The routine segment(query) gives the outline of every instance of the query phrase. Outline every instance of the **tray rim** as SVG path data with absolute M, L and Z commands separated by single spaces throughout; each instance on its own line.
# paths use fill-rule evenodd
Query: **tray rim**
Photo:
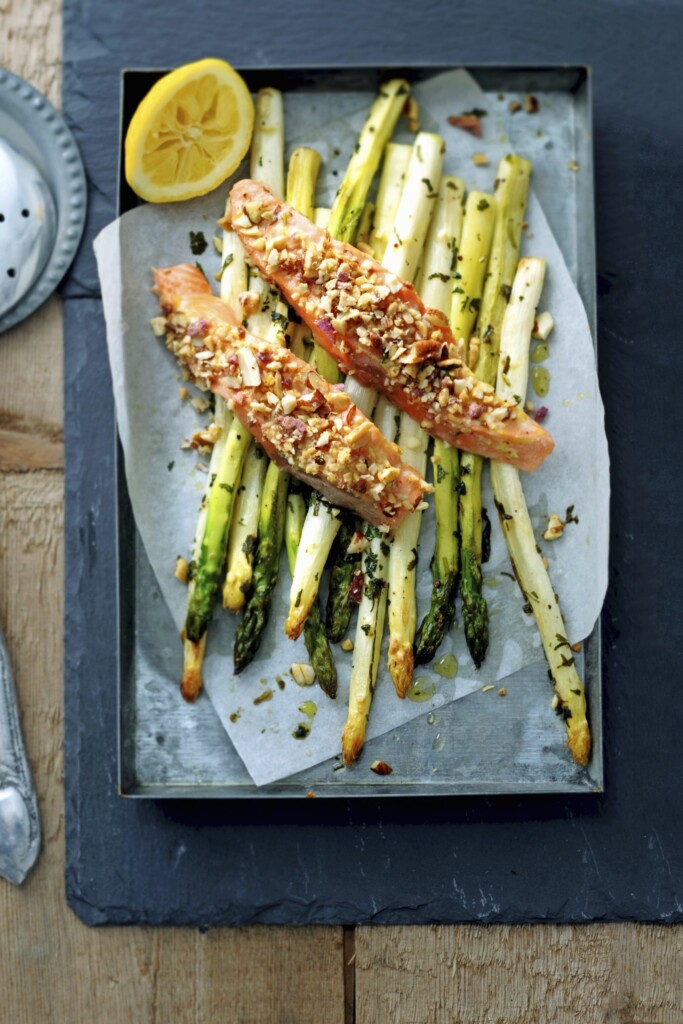
M 385 73 L 410 75 L 424 72 L 433 75 L 461 68 L 476 76 L 478 71 L 536 75 L 552 73 L 574 73 L 577 77 L 573 88 L 567 87 L 562 91 L 576 93 L 582 87 L 585 91 L 585 146 L 589 159 L 583 178 L 591 229 L 589 250 L 588 285 L 583 265 L 581 297 L 584 302 L 597 360 L 597 292 L 595 238 L 595 209 L 592 72 L 591 64 L 551 62 L 541 64 L 486 62 L 459 64 L 394 62 L 378 65 L 360 62 L 330 62 L 302 67 L 294 64 L 239 64 L 238 71 L 245 74 L 295 75 L 371 73 L 381 78 Z M 114 462 L 116 595 L 117 719 L 117 793 L 122 798 L 136 800 L 190 800 L 205 799 L 277 801 L 299 800 L 311 794 L 305 785 L 291 783 L 295 776 L 260 787 L 253 783 L 236 784 L 214 783 L 126 783 L 122 689 L 125 653 L 122 623 L 123 559 L 121 522 L 123 498 L 130 512 L 130 501 L 126 483 L 122 448 L 114 419 L 115 458 Z M 604 793 L 603 698 L 601 612 L 590 634 L 584 641 L 586 660 L 592 663 L 590 698 L 591 728 L 594 743 L 590 764 L 597 778 L 597 785 L 590 788 L 549 781 L 542 783 L 510 783 L 502 787 L 492 787 L 485 783 L 424 783 L 368 783 L 354 787 L 353 783 L 318 788 L 314 796 L 327 800 L 439 797 L 459 798 L 541 796 L 545 794 L 565 794 L 569 797 Z M 125 194 L 135 196 L 125 180 L 123 142 L 126 124 L 125 93 L 127 76 L 145 74 L 161 76 L 169 71 L 168 67 L 129 67 L 121 69 L 119 79 L 119 139 L 116 217 L 134 207 L 121 208 Z M 601 724 L 597 731 L 591 722 L 596 720 Z M 543 93 L 542 84 L 534 89 Z

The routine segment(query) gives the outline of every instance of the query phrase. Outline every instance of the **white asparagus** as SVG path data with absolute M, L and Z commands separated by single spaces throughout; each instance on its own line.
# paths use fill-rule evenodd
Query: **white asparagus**
M 342 757 L 346 764 L 354 763 L 363 746 L 368 714 L 376 681 L 386 611 L 387 593 L 386 582 L 390 564 L 389 551 L 393 537 L 380 535 L 370 528 L 365 535 L 371 542 L 363 557 L 364 590 L 359 610 L 352 664 L 348 715 L 342 738 Z M 438 194 L 444 147 L 443 140 L 436 135 L 421 132 L 416 138 L 403 189 L 383 260 L 386 268 L 408 280 L 412 280 L 426 242 Z M 384 398 L 379 400 L 374 418 L 377 425 L 387 438 L 394 439 L 400 420 L 396 411 Z M 426 460 L 424 444 L 422 459 Z
M 385 265 L 400 277 L 411 280 L 417 266 L 437 194 L 434 190 L 434 180 L 438 183 L 443 155 L 443 140 L 438 136 L 428 133 L 419 133 L 412 148 L 406 173 L 403 169 L 405 155 L 399 160 L 395 156 L 386 173 L 383 167 L 375 215 L 384 224 L 388 219 L 383 203 L 389 204 L 393 209 L 391 220 L 390 241 L 383 254 Z M 317 592 L 318 582 L 309 573 L 309 568 L 300 549 L 290 594 L 290 605 L 285 629 L 289 637 L 298 636 Z M 366 416 L 370 416 L 377 400 L 376 392 L 360 384 L 350 375 L 346 377 L 345 390 L 351 399 Z M 318 540 L 322 547 L 321 556 L 326 561 L 335 539 L 339 526 L 338 521 L 329 519 L 329 531 L 318 532 Z M 406 180 L 401 192 L 386 179 L 396 173 L 400 179 L 405 173 Z
M 411 683 L 413 674 L 413 645 L 415 637 L 417 612 L 415 586 L 418 542 L 422 513 L 418 509 L 402 522 L 395 532 L 390 556 L 388 577 L 389 593 L 389 671 L 399 697 L 404 698 Z M 465 185 L 460 179 L 445 177 L 439 182 L 438 199 L 425 245 L 418 291 L 427 307 L 437 309 L 449 316 L 455 269 L 454 262 L 463 219 L 462 199 Z M 400 416 L 398 443 L 403 453 L 403 460 L 425 476 L 429 436 L 407 413 Z
M 491 476 L 495 501 L 515 574 L 525 599 L 533 610 L 554 684 L 555 694 L 553 707 L 563 718 L 568 736 L 568 745 L 576 763 L 586 765 L 590 757 L 591 739 L 587 718 L 584 688 L 578 675 L 572 650 L 557 598 L 535 538 L 518 471 L 511 466 L 491 461 Z M 514 282 L 501 333 L 497 393 L 507 400 L 516 395 L 522 405 L 526 396 L 529 345 L 545 272 L 545 259 L 523 259 L 520 263 Z
M 370 527 L 365 534 L 369 544 L 363 553 L 362 566 L 364 585 L 358 612 L 357 626 L 349 688 L 348 714 L 341 738 L 343 762 L 348 765 L 353 764 L 359 755 L 364 744 L 367 721 L 378 672 L 387 603 L 387 573 L 391 540 L 391 534 L 385 529 Z M 393 439 L 395 430 L 395 409 L 385 400 L 379 400 L 375 423 L 386 437 Z

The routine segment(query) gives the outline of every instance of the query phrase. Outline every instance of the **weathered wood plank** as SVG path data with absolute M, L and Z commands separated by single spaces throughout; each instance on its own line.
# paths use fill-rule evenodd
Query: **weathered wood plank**
M 212 930 L 129 928 L 89 930 L 67 909 L 64 897 L 64 854 L 62 772 L 62 659 L 63 559 L 62 478 L 60 473 L 26 472 L 20 474 L 0 473 L 0 618 L 12 656 L 26 745 L 38 793 L 44 839 L 43 848 L 35 870 L 21 890 L 0 881 L 0 990 L 3 994 L 0 1020 L 19 1024 L 64 1024 L 84 1020 L 113 1024 L 193 1019 L 196 1023 L 226 1020 L 251 1024 L 342 1024 L 344 1016 L 343 932 L 338 928 Z
M 675 927 L 622 924 L 596 924 L 575 926 L 455 926 L 358 928 L 356 932 L 356 1020 L 365 1024 L 383 1024 L 390 1020 L 405 1024 L 549 1024 L 679 1024 L 683 1018 L 683 930 Z

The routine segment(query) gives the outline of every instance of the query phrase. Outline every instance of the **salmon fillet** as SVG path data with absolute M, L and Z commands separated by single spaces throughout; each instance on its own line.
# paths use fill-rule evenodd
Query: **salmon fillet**
M 151 322 L 156 335 L 165 335 L 167 346 L 190 372 L 195 382 L 225 399 L 229 408 L 253 435 L 273 461 L 313 487 L 335 504 L 349 508 L 371 524 L 394 527 L 421 502 L 429 487 L 416 471 L 401 462 L 398 446 L 386 440 L 374 424 L 363 415 L 344 392 L 343 386 L 331 384 L 287 349 L 249 334 L 237 319 L 237 315 L 212 293 L 209 283 L 197 268 L 186 264 L 153 271 L 163 314 Z
M 492 386 L 478 380 L 457 355 L 457 348 L 447 320 L 440 312 L 426 308 L 414 288 L 347 243 L 339 242 L 282 201 L 261 183 L 246 179 L 235 184 L 230 195 L 230 223 L 245 246 L 250 261 L 272 282 L 311 329 L 318 343 L 334 357 L 344 374 L 354 374 L 361 383 L 384 394 L 393 404 L 416 420 L 425 431 L 456 447 L 511 464 L 521 470 L 535 470 L 555 446 L 547 431 L 527 416 L 513 401 L 500 400 Z

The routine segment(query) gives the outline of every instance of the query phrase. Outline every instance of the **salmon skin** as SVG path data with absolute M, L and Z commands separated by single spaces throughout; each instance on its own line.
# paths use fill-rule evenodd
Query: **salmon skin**
M 151 321 L 155 335 L 166 335 L 167 346 L 189 370 L 196 384 L 225 398 L 229 409 L 250 431 L 272 460 L 322 493 L 333 503 L 350 509 L 371 524 L 394 527 L 420 503 L 429 487 L 417 472 L 401 463 L 399 447 L 387 441 L 378 429 L 357 408 L 339 385 L 331 385 L 306 363 L 285 348 L 250 335 L 227 306 L 213 294 L 206 278 L 195 266 L 181 265 L 153 271 L 163 314 Z
M 454 337 L 443 314 L 425 307 L 414 288 L 347 243 L 339 242 L 282 201 L 263 184 L 247 179 L 237 182 L 230 193 L 230 224 L 243 242 L 250 260 L 270 282 L 274 283 L 312 331 L 317 341 L 334 357 L 343 372 L 354 375 L 363 384 L 385 395 L 393 404 L 416 420 L 425 431 L 456 447 L 530 471 L 536 469 L 555 446 L 549 434 L 512 401 L 500 400 L 492 386 L 478 380 L 458 356 Z

